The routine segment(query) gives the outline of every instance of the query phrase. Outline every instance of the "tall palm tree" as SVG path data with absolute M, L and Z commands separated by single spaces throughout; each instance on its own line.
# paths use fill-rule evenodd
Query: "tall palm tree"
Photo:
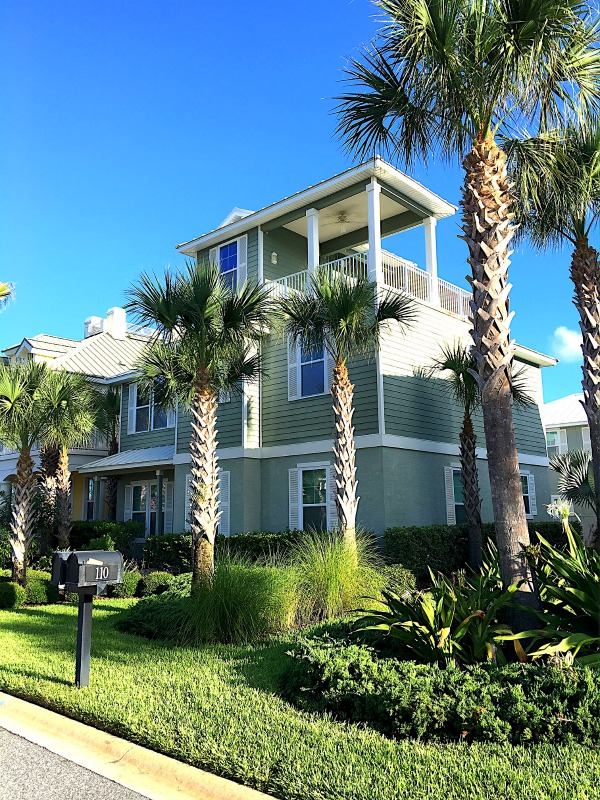
M 64 370 L 49 370 L 40 387 L 39 397 L 42 413 L 41 437 L 46 450 L 58 452 L 55 476 L 55 505 L 59 548 L 69 548 L 72 516 L 71 499 L 71 478 L 68 453 L 70 448 L 84 445 L 90 443 L 95 423 L 96 399 L 94 390 L 87 377 L 81 374 L 68 372 Z
M 331 389 L 335 425 L 333 449 L 336 490 L 335 499 L 341 533 L 349 548 L 356 550 L 356 517 L 358 505 L 353 418 L 354 409 L 353 402 L 354 385 L 349 381 L 348 360 L 357 355 L 372 355 L 378 343 L 383 327 L 394 320 L 403 327 L 409 326 L 415 315 L 413 300 L 398 292 L 390 292 L 378 297 L 376 284 L 363 278 L 349 279 L 342 275 L 336 275 L 320 267 L 312 277 L 305 293 L 293 293 L 279 301 L 279 313 L 283 316 L 285 332 L 297 346 L 301 346 L 310 351 L 316 349 L 327 351 L 334 363 Z
M 222 280 L 218 266 L 188 262 L 184 271 L 176 275 L 166 272 L 162 281 L 155 275 L 143 274 L 139 282 L 130 289 L 128 306 L 143 324 L 156 326 L 156 336 L 139 363 L 146 385 L 152 386 L 157 402 L 167 409 L 181 403 L 190 411 L 192 422 L 190 445 L 191 467 L 190 520 L 194 552 L 193 557 L 192 591 L 201 584 L 211 584 L 214 573 L 214 543 L 219 518 L 216 415 L 219 390 L 235 391 L 241 382 L 257 380 L 262 362 L 255 348 L 269 324 L 267 289 L 246 285 L 233 293 Z
M 527 124 L 537 129 L 560 123 L 567 111 L 582 118 L 592 116 L 599 103 L 600 52 L 597 47 L 598 23 L 585 4 L 571 0 L 380 0 L 376 4 L 385 18 L 378 42 L 365 49 L 362 59 L 351 59 L 346 74 L 354 89 L 338 97 L 338 132 L 348 149 L 361 155 L 370 155 L 377 146 L 410 163 L 437 152 L 447 159 L 461 158 L 465 175 L 462 194 L 463 229 L 471 268 L 473 335 L 482 403 L 489 470 L 502 576 L 505 585 L 523 581 L 518 595 L 521 606 L 540 604 L 523 551 L 529 541 L 512 416 L 511 375 L 514 347 L 510 335 L 509 282 L 510 241 L 514 233 L 511 186 L 504 153 L 496 142 L 500 132 Z M 513 625 L 528 625 L 528 620 L 514 610 Z
M 96 428 L 105 439 L 108 447 L 108 455 L 115 455 L 119 448 L 119 431 L 121 404 L 121 398 L 119 390 L 110 385 L 106 391 L 97 392 L 96 415 Z M 106 488 L 106 501 L 109 520 L 116 520 L 118 478 L 112 476 L 107 479 Z
M 558 249 L 566 245 L 572 247 L 570 275 L 574 288 L 574 304 L 579 314 L 582 343 L 583 364 L 582 368 L 583 406 L 589 423 L 594 483 L 596 494 L 595 505 L 598 531 L 600 528 L 600 266 L 598 250 L 590 243 L 590 236 L 600 219 L 600 127 L 585 130 L 571 126 L 562 131 L 554 130 L 533 138 L 508 140 L 505 144 L 516 185 L 518 220 L 521 224 L 520 235 L 528 237 L 537 249 L 552 247 Z
M 41 388 L 48 371 L 45 365 L 29 361 L 23 364 L 0 364 L 0 440 L 18 450 L 19 454 L 16 467 L 16 478 L 13 488 L 11 501 L 12 509 L 11 527 L 12 579 L 25 586 L 28 550 L 35 536 L 37 480 L 35 474 L 31 451 L 43 432 L 43 417 L 40 399 Z
M 1 311 L 13 296 L 14 289 L 11 283 L 5 282 L 0 281 L 0 309 Z

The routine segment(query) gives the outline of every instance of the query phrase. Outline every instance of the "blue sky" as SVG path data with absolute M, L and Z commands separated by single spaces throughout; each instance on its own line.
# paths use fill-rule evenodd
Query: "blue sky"
M 160 270 L 183 262 L 173 247 L 216 226 L 235 205 L 255 210 L 352 165 L 334 137 L 333 96 L 339 92 L 344 59 L 372 37 L 378 26 L 369 0 L 306 0 L 300 4 L 272 0 L 203 2 L 79 2 L 24 0 L 0 8 L 0 68 L 5 78 L 0 103 L 0 254 L 1 278 L 17 283 L 17 298 L 0 317 L 1 347 L 41 332 L 80 338 L 85 317 L 104 314 L 109 307 L 123 303 L 125 290 L 142 270 Z M 511 272 L 515 338 L 532 348 L 571 359 L 543 372 L 547 401 L 580 390 L 577 316 L 571 302 L 568 252 L 538 254 L 525 246 L 515 251 Z M 464 286 L 466 247 L 459 239 L 459 215 L 438 223 L 438 255 L 440 276 Z M 458 165 L 436 163 L 411 170 L 412 176 L 457 205 L 462 175 Z M 416 230 L 394 240 L 394 251 L 423 264 L 422 233 Z

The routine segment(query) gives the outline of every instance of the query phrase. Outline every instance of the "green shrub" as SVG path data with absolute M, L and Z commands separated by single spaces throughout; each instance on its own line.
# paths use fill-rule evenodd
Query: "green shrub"
M 70 540 L 72 549 L 78 550 L 87 549 L 92 539 L 97 539 L 108 534 L 114 543 L 114 548 L 123 554 L 124 558 L 129 559 L 134 558 L 134 539 L 144 536 L 144 524 L 137 521 L 123 521 L 94 520 L 90 521 L 73 521 L 71 529 Z
M 324 620 L 329 620 L 357 609 L 359 605 L 364 607 L 366 598 L 378 598 L 385 583 L 385 578 L 378 569 L 380 565 L 370 536 L 358 534 L 356 553 L 350 552 L 339 533 L 308 533 L 301 536 L 291 550 L 291 563 L 298 576 L 298 620 L 303 624 Z
M 118 598 L 128 598 L 136 596 L 138 592 L 138 586 L 142 577 L 138 571 L 133 571 L 125 570 L 123 574 L 123 583 L 114 585 L 109 588 L 110 596 Z
M 564 670 L 542 666 L 513 664 L 500 667 L 471 667 L 464 670 L 379 658 L 371 648 L 357 644 L 333 645 L 330 639 L 304 640 L 293 652 L 281 681 L 281 688 L 285 698 L 307 711 L 330 712 L 340 719 L 369 725 L 387 736 L 398 738 L 415 738 L 427 741 L 492 741 L 519 744 L 547 742 L 553 744 L 576 742 L 595 747 L 600 736 L 600 671 L 584 667 Z
M 389 564 L 381 567 L 380 571 L 385 581 L 384 588 L 398 595 L 403 595 L 404 593 L 413 591 L 416 587 L 416 578 L 413 572 L 401 564 Z
M 167 590 L 175 577 L 171 573 L 163 571 L 155 571 L 142 576 L 138 585 L 138 595 L 143 596 L 156 595 L 161 594 Z
M 191 561 L 192 557 L 192 539 L 191 534 L 166 534 L 147 538 L 144 544 L 144 562 L 147 567 L 162 570 L 166 569 L 175 574 L 189 572 L 192 567 Z
M 59 598 L 58 587 L 50 582 L 51 576 L 49 572 L 38 570 L 28 569 L 26 583 L 26 603 L 29 605 L 42 605 L 56 603 Z
M 388 564 L 400 563 L 415 574 L 418 579 L 428 575 L 428 571 L 450 573 L 464 566 L 467 558 L 468 530 L 467 525 L 433 525 L 431 526 L 414 526 L 387 528 L 384 533 L 382 543 L 383 560 Z M 561 549 L 566 548 L 566 539 L 559 521 L 528 522 L 531 541 L 533 545 L 539 542 L 536 531 L 552 544 Z M 494 525 L 486 522 L 483 526 L 484 539 L 488 538 L 495 542 Z
M 180 644 L 196 645 L 208 642 L 218 642 L 238 644 L 252 642 L 289 629 L 293 624 L 296 611 L 295 573 L 287 568 L 259 565 L 233 558 L 221 558 L 217 563 L 212 587 L 200 586 L 193 597 L 189 597 L 190 576 L 180 575 L 165 593 L 144 598 L 129 610 L 117 626 L 122 630 L 151 638 L 172 640 Z
M 21 586 L 15 582 L 4 580 L 0 580 L 0 609 L 9 609 L 18 608 L 24 604 L 26 599 L 26 590 Z
M 92 539 L 86 544 L 81 547 L 81 550 L 86 551 L 115 551 L 116 549 L 115 543 L 109 533 L 105 533 L 100 536 Z
M 6 528 L 0 528 L 0 569 L 7 569 L 11 568 L 12 560 L 12 549 L 10 543 L 10 530 Z

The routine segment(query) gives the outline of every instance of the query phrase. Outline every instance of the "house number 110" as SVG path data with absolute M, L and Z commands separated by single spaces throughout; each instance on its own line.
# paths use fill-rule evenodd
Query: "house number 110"
M 97 580 L 103 580 L 108 579 L 109 575 L 109 566 L 101 566 L 94 569 L 96 573 L 95 578 Z

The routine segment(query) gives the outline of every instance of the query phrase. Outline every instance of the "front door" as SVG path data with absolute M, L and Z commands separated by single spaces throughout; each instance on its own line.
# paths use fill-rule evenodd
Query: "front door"
M 141 522 L 144 526 L 146 536 L 154 535 L 156 531 L 157 505 L 157 482 L 145 482 L 132 484 L 132 519 Z M 164 514 L 166 506 L 166 480 L 163 484 L 163 489 L 162 518 L 163 522 L 162 529 L 164 532 Z

